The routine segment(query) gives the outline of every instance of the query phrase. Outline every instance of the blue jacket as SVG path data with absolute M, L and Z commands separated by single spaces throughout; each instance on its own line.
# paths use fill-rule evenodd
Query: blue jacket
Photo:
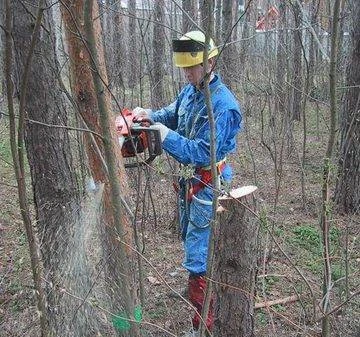
M 189 84 L 183 88 L 176 100 L 166 108 L 151 113 L 150 117 L 156 122 L 160 122 L 171 129 L 162 143 L 164 149 L 179 162 L 185 165 L 191 165 L 195 167 L 205 167 L 210 165 L 210 128 L 208 119 L 204 92 Z M 202 275 L 206 273 L 209 238 L 211 229 L 209 225 L 212 219 L 212 208 L 213 192 L 210 187 L 205 187 L 192 197 L 192 201 L 188 202 L 183 187 L 179 197 L 179 211 L 180 225 L 184 242 L 185 254 L 183 265 L 192 275 Z M 236 99 L 230 91 L 221 81 L 216 74 L 210 84 L 211 99 L 216 128 L 216 162 L 223 160 L 230 153 L 235 151 L 236 145 L 236 136 L 241 127 L 242 115 Z M 231 180 L 231 167 L 227 164 L 222 174 L 222 180 Z
M 160 110 L 151 113 L 150 117 L 156 122 L 159 122 L 171 129 L 163 142 L 163 148 L 179 162 L 186 165 L 192 165 L 195 167 L 204 167 L 210 165 L 210 130 L 207 113 L 204 92 L 189 84 L 183 88 L 175 102 Z M 210 82 L 210 89 L 214 116 L 216 127 L 216 156 L 217 162 L 225 158 L 227 154 L 235 151 L 236 143 L 235 137 L 241 126 L 242 117 L 239 106 L 236 99 L 229 89 L 222 83 L 219 76 L 215 75 L 214 79 Z

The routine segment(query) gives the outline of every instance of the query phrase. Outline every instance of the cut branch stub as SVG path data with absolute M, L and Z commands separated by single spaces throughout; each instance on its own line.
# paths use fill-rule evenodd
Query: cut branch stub
M 216 287 L 216 317 L 214 331 L 215 336 L 223 337 L 241 337 L 245 336 L 250 337 L 254 335 L 254 324 L 253 320 L 255 277 L 256 272 L 257 250 L 258 222 L 254 216 L 255 206 L 255 199 L 253 193 L 257 190 L 257 186 L 245 186 L 231 191 L 227 196 L 223 196 L 219 198 L 220 207 L 218 209 L 219 221 L 219 225 L 215 234 L 215 250 L 214 267 L 215 271 L 214 275 Z

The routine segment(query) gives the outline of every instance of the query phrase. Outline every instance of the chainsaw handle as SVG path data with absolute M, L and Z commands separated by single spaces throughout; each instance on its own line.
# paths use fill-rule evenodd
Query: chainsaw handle
M 134 117 L 133 120 L 133 122 L 136 122 L 141 124 L 141 126 L 144 122 L 144 124 L 146 123 L 150 125 L 154 125 L 155 123 L 151 118 L 147 117 L 142 118 L 139 120 L 135 118 L 137 117 Z

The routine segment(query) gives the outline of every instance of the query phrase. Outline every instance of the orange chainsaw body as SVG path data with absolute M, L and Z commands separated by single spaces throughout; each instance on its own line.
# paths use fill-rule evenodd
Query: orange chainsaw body
M 150 120 L 146 120 L 140 124 L 141 123 L 134 122 L 134 115 L 132 110 L 124 108 L 115 120 L 116 131 L 121 145 L 122 145 L 121 152 L 123 157 L 126 158 L 137 157 L 137 162 L 125 163 L 125 167 L 135 167 L 141 165 L 148 164 L 152 162 L 154 158 L 162 153 L 161 139 L 159 130 L 152 129 L 149 127 L 140 125 L 146 123 L 147 125 L 154 123 Z M 138 154 L 144 154 L 145 158 L 138 159 Z

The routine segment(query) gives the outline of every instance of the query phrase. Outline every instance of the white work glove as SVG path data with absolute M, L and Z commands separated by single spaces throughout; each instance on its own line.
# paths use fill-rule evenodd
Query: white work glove
M 141 107 L 137 107 L 132 110 L 135 122 L 137 120 L 141 121 L 141 119 L 145 119 L 149 118 L 150 112 L 151 114 L 151 109 L 145 109 Z
M 161 123 L 156 123 L 152 125 L 151 124 L 149 128 L 157 130 L 161 131 L 160 132 L 161 141 L 163 142 L 165 139 L 170 129 L 166 127 L 166 126 Z

